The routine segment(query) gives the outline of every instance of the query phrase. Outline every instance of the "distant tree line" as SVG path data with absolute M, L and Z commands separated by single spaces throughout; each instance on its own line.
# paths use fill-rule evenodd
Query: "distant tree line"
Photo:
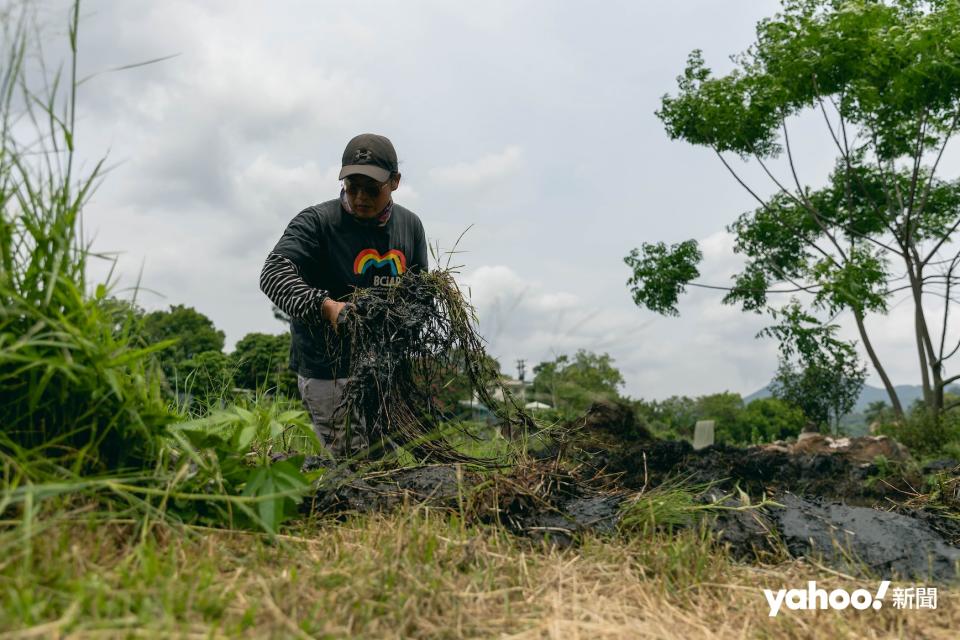
M 172 397 L 189 397 L 205 402 L 227 397 L 239 390 L 296 396 L 297 391 L 296 376 L 288 367 L 290 344 L 290 333 L 270 334 L 257 332 L 249 333 L 239 340 L 231 353 L 224 353 L 225 333 L 217 328 L 209 317 L 189 306 L 172 304 L 168 309 L 148 312 L 128 303 L 116 301 L 138 320 L 141 339 L 145 345 L 169 343 L 156 354 L 157 365 L 163 373 L 165 391 Z
M 587 410 L 593 402 L 627 402 L 633 409 L 642 425 L 659 437 L 692 438 L 695 423 L 699 420 L 715 420 L 717 441 L 738 444 L 765 442 L 797 436 L 808 421 L 826 425 L 825 414 L 807 415 L 805 411 L 820 408 L 812 404 L 806 406 L 785 397 L 764 398 L 745 403 L 739 394 L 726 392 L 698 397 L 675 396 L 659 401 L 627 398 L 620 394 L 625 380 L 609 355 L 580 350 L 572 357 L 563 354 L 553 360 L 542 362 L 534 367 L 534 378 L 530 393 L 532 399 L 551 405 L 552 409 L 543 417 L 561 420 L 571 419 Z
M 839 419 L 852 409 L 864 381 L 856 370 L 797 369 L 782 365 L 771 386 L 774 397 L 745 402 L 739 394 L 726 392 L 697 397 L 675 396 L 662 400 L 632 399 L 623 395 L 624 378 L 611 356 L 581 349 L 571 356 L 564 354 L 533 366 L 534 377 L 524 399 L 544 403 L 552 407 L 539 417 L 566 421 L 584 413 L 596 401 L 629 403 L 642 425 L 660 437 L 691 438 L 697 420 L 715 420 L 717 441 L 738 444 L 766 442 L 797 436 L 806 424 L 813 423 L 823 430 L 839 430 Z M 239 340 L 231 353 L 224 353 L 225 335 L 206 315 L 187 305 L 172 305 L 168 309 L 148 312 L 126 302 L 112 301 L 137 320 L 144 345 L 166 344 L 156 354 L 156 365 L 162 370 L 165 390 L 170 398 L 188 399 L 209 405 L 244 392 L 276 394 L 297 398 L 296 374 L 289 369 L 290 334 L 249 333 Z M 436 409 L 453 418 L 474 393 L 464 371 L 452 370 L 430 383 Z M 890 423 L 894 413 L 877 403 L 868 411 L 867 422 Z M 494 368 L 500 370 L 499 364 L 491 358 Z

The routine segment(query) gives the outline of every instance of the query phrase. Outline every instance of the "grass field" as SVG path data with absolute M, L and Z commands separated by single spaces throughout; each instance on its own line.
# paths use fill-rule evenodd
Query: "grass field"
M 159 524 L 145 531 L 134 522 L 99 512 L 94 505 L 80 505 L 39 519 L 31 536 L 8 525 L 1 535 L 3 558 L 0 562 L 0 638 L 245 637 L 305 638 L 326 637 L 405 638 L 513 637 L 518 638 L 793 638 L 954 637 L 960 621 L 955 591 L 940 590 L 937 610 L 897 610 L 888 600 L 881 611 L 784 611 L 771 619 L 762 588 L 803 587 L 813 579 L 823 588 L 875 589 L 875 582 L 847 577 L 806 562 L 786 560 L 762 567 L 735 563 L 700 530 L 644 536 L 586 537 L 578 548 L 561 549 L 513 536 L 494 527 L 463 527 L 458 515 L 411 507 L 390 514 L 297 523 L 281 536 Z

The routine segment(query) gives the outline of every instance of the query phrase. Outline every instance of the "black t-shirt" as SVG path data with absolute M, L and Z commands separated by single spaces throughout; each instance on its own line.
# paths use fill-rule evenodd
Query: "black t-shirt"
M 358 220 L 344 210 L 339 198 L 303 209 L 289 224 L 273 251 L 293 262 L 308 285 L 327 292 L 335 300 L 343 300 L 358 288 L 396 285 L 399 277 L 409 270 L 426 270 L 428 266 L 426 237 L 419 216 L 394 203 L 390 217 L 384 226 Z M 313 378 L 331 379 L 348 376 L 348 350 L 333 333 L 327 324 L 317 325 L 294 320 L 291 324 L 292 339 L 290 365 L 300 375 Z

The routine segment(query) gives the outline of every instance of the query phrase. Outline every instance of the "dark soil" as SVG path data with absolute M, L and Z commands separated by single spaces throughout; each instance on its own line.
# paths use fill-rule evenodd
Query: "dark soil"
M 798 493 L 849 499 L 858 498 L 879 499 L 898 494 L 902 497 L 921 480 L 919 476 L 899 476 L 887 478 L 883 482 L 870 480 L 881 472 L 875 464 L 855 462 L 836 454 L 793 454 L 781 451 L 716 445 L 695 452 L 687 441 L 655 441 L 639 443 L 618 449 L 593 449 L 589 446 L 581 450 L 584 460 L 597 472 L 621 474 L 623 487 L 634 488 L 659 484 L 669 477 L 685 477 L 694 482 L 712 482 L 730 489 L 736 486 L 752 495 L 770 494 L 778 490 L 790 490 Z
M 588 531 L 611 533 L 616 531 L 624 491 L 605 491 L 598 485 L 584 480 L 548 463 L 540 462 L 515 468 L 508 474 L 487 471 L 480 473 L 462 465 L 451 464 L 416 467 L 365 475 L 340 471 L 331 473 L 322 480 L 313 499 L 307 506 L 310 511 L 334 515 L 352 512 L 366 512 L 386 510 L 405 504 L 463 512 L 465 516 L 480 522 L 496 523 L 517 534 L 550 539 L 562 545 L 573 543 L 581 533 Z
M 957 580 L 957 568 L 960 564 L 960 548 L 950 545 L 924 521 L 904 514 L 836 503 L 823 504 L 785 493 L 779 500 L 786 508 L 773 511 L 772 515 L 790 552 L 796 556 L 818 555 L 830 564 L 855 572 L 860 564 L 883 576 L 896 575 L 940 581 Z
M 476 486 L 479 477 L 457 465 L 430 465 L 364 475 L 346 471 L 334 472 L 323 479 L 310 506 L 311 510 L 324 513 L 366 512 L 387 510 L 403 504 L 418 504 L 454 509 L 462 499 L 464 487 Z

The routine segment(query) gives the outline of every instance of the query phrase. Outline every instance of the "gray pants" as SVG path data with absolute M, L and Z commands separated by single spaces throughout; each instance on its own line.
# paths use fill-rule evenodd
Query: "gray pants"
M 310 415 L 316 435 L 329 454 L 337 461 L 353 457 L 367 450 L 369 447 L 364 426 L 356 416 L 352 416 L 348 425 L 345 409 L 340 404 L 346 379 L 324 379 L 308 378 L 298 375 L 298 386 L 301 397 Z

